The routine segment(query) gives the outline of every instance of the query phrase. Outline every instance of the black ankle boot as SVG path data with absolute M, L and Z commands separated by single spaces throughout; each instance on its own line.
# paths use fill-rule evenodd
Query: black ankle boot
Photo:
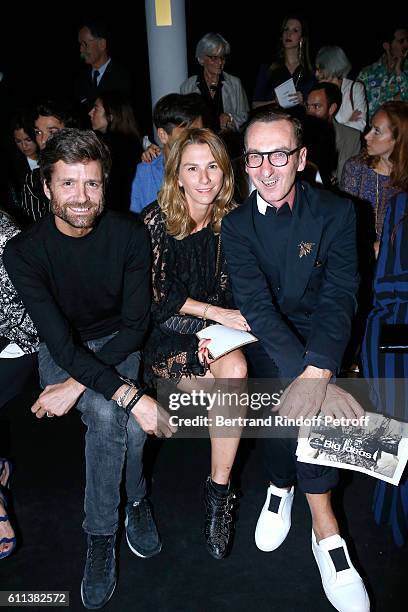
M 228 553 L 232 542 L 232 538 L 234 530 L 234 519 L 232 515 L 233 507 L 235 496 L 230 490 L 225 493 L 221 493 L 215 489 L 209 476 L 206 480 L 204 497 L 206 512 L 204 533 L 208 550 L 213 557 L 217 559 L 224 558 Z

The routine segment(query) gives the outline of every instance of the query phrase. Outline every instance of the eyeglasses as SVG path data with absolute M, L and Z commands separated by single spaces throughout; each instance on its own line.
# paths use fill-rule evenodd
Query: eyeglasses
M 313 109 L 318 110 L 322 108 L 323 104 L 321 103 L 312 103 L 310 104 L 305 104 L 306 109 L 309 110 Z
M 287 165 L 289 161 L 289 157 L 302 148 L 298 147 L 288 152 L 284 151 L 260 152 L 250 152 L 245 154 L 244 158 L 246 166 L 252 168 L 256 168 L 261 166 L 263 162 L 264 157 L 267 156 L 269 163 L 273 166 L 278 167 L 282 167 Z
M 210 61 L 214 63 L 218 61 L 225 62 L 225 56 L 221 55 L 216 55 L 210 56 L 212 55 L 206 55 L 206 56 Z

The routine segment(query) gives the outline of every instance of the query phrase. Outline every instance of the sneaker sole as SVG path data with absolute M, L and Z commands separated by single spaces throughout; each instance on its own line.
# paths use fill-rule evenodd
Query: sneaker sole
M 87 605 L 84 600 L 83 587 L 83 582 L 81 582 L 81 599 L 83 604 L 85 608 L 90 609 L 99 609 L 105 606 L 111 598 L 112 597 L 115 590 L 117 584 L 117 580 L 115 580 L 115 582 L 111 591 L 109 595 L 104 603 L 100 605 Z
M 149 558 L 154 556 L 160 553 L 162 548 L 162 544 L 160 544 L 160 548 L 155 551 L 149 554 L 145 555 L 142 554 L 133 547 L 129 540 L 127 532 L 126 533 L 126 540 L 129 547 L 132 552 L 136 555 L 141 558 Z
M 126 540 L 129 547 L 132 552 L 137 556 L 141 558 L 149 558 L 154 556 L 160 553 L 162 548 L 162 543 L 160 543 L 160 547 L 155 551 L 149 554 L 145 555 L 141 553 L 133 547 L 131 543 L 130 542 L 127 531 L 128 519 L 126 516 L 125 523 L 125 528 Z

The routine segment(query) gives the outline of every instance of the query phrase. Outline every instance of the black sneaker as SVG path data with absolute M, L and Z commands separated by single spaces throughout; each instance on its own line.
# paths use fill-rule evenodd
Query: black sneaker
M 125 525 L 127 542 L 133 553 L 140 557 L 145 558 L 151 557 L 157 554 L 161 551 L 162 545 L 152 513 L 150 501 L 146 498 L 141 499 L 143 500 L 126 505 L 126 514 Z
M 206 512 L 204 533 L 208 551 L 214 558 L 219 559 L 224 558 L 228 554 L 231 547 L 234 530 L 234 519 L 233 515 L 235 495 L 230 490 L 225 493 L 221 493 L 215 489 L 212 485 L 211 477 L 208 477 L 206 483 L 204 497 Z
M 116 571 L 115 548 L 116 535 L 106 536 L 88 535 L 88 545 L 87 556 L 83 579 L 81 585 L 81 597 L 84 606 L 89 609 L 95 609 L 102 608 L 109 600 L 113 594 L 116 584 L 117 578 Z

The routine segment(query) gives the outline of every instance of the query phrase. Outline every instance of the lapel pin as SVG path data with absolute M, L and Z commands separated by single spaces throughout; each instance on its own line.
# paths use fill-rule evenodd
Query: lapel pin
M 310 255 L 315 245 L 315 243 L 302 241 L 298 246 L 299 248 L 299 258 L 301 258 L 304 256 Z

